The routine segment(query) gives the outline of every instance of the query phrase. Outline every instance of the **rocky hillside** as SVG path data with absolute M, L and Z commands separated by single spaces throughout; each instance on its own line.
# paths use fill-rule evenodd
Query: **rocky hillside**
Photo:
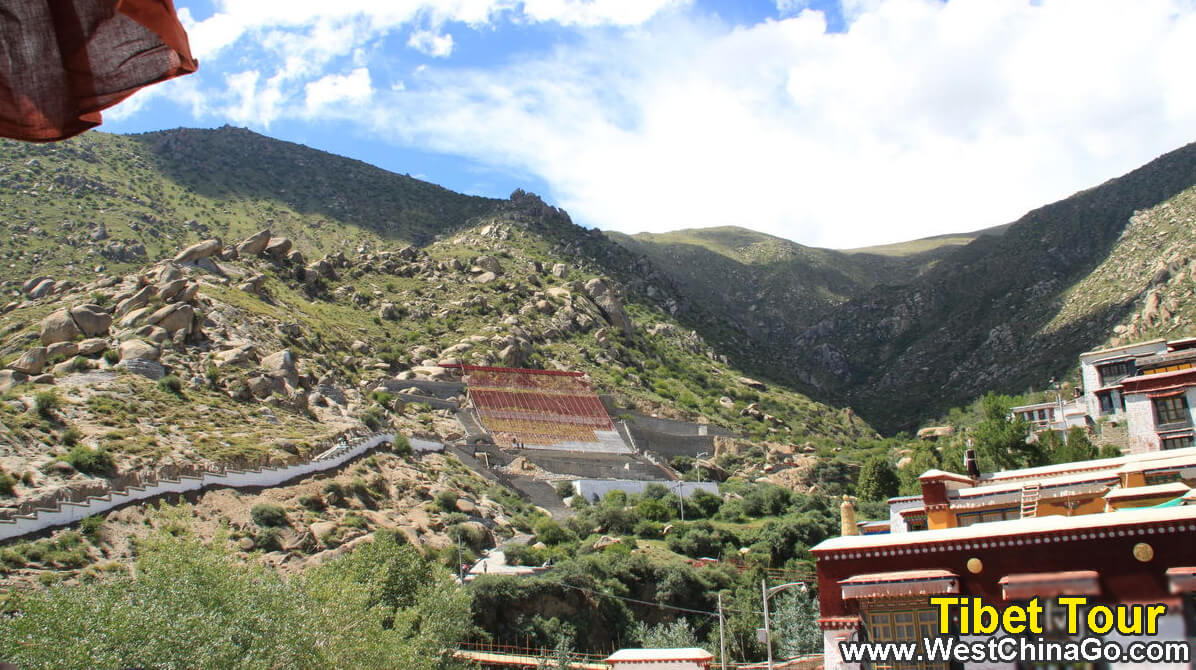
M 879 286 L 844 304 L 822 321 L 797 334 L 787 361 L 806 387 L 848 403 L 878 425 L 890 430 L 911 426 L 928 413 L 960 404 L 989 390 L 1018 392 L 1067 374 L 1074 368 L 1077 354 L 1118 337 L 1130 340 L 1156 333 L 1190 333 L 1191 235 L 1195 221 L 1190 204 L 1196 179 L 1196 144 L 1167 154 L 1126 175 L 1027 214 L 999 237 L 983 237 L 955 251 L 903 286 Z
M 843 251 L 809 247 L 776 237 L 736 227 L 721 227 L 656 234 L 644 233 L 632 236 L 608 232 L 609 237 L 633 253 L 645 256 L 671 279 L 692 305 L 702 305 L 719 317 L 708 320 L 703 314 L 686 315 L 686 321 L 723 349 L 736 352 L 736 362 L 762 374 L 776 375 L 774 361 L 787 355 L 794 334 L 828 317 L 841 304 L 879 285 L 903 285 L 935 264 L 940 259 L 983 234 L 1000 234 L 1001 228 L 976 233 L 937 237 L 891 245 Z
M 701 336 L 678 322 L 674 314 L 694 308 L 650 262 L 570 222 L 566 214 L 521 191 L 504 202 L 451 196 L 441 208 L 435 199 L 419 204 L 425 185 L 391 174 L 392 186 L 416 193 L 396 209 L 417 213 L 384 229 L 357 203 L 342 220 L 315 214 L 294 212 L 304 203 L 278 200 L 296 189 L 286 181 L 289 170 L 273 170 L 279 183 L 258 184 L 256 198 L 180 181 L 151 166 L 171 135 L 125 138 L 91 134 L 54 147 L 5 145 L 7 174 L 44 170 L 54 177 L 7 181 L 3 195 L 11 210 L 39 218 L 5 222 L 24 232 L 11 240 L 12 273 L 29 266 L 27 276 L 7 275 L 2 285 L 9 298 L 0 317 L 0 388 L 3 394 L 0 466 L 14 477 L 15 503 L 88 481 L 93 475 L 241 463 L 288 463 L 306 457 L 325 438 L 349 429 L 393 425 L 402 431 L 458 439 L 462 430 L 448 411 L 400 399 L 410 380 L 448 378 L 444 363 L 457 362 L 584 370 L 621 407 L 721 424 L 738 434 L 792 444 L 840 445 L 875 432 L 850 411 L 826 407 L 790 390 L 747 378 Z M 206 143 L 223 151 L 226 139 L 272 143 L 228 130 L 176 133 L 197 161 Z M 276 151 L 298 166 L 327 160 L 329 174 L 350 174 L 360 165 L 290 145 Z M 419 225 L 435 213 L 443 217 L 437 236 L 420 246 L 391 241 L 391 235 L 428 236 Z M 145 261 L 106 259 L 108 245 L 138 249 Z M 76 199 L 84 199 L 70 219 L 50 216 Z M 85 183 L 97 186 L 62 195 L 56 186 Z M 216 152 L 202 171 L 218 172 L 224 158 Z M 101 151 L 111 163 L 83 160 Z M 201 218 L 179 220 L 180 207 Z

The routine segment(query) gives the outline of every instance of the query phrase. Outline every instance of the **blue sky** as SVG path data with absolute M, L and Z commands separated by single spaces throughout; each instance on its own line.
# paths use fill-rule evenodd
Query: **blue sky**
M 633 232 L 736 224 L 812 245 L 847 248 L 991 226 L 1119 174 L 1196 139 L 1196 87 L 1191 86 L 1190 64 L 1196 61 L 1196 0 L 597 0 L 175 0 L 201 65 L 200 72 L 144 91 L 106 114 L 104 131 L 122 132 L 231 124 L 354 158 L 468 193 L 504 197 L 517 187 L 538 192 L 586 226 Z

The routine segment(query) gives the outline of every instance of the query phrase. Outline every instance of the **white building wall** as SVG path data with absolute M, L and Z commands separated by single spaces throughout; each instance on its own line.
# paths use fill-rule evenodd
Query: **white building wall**
M 1096 419 L 1102 416 L 1100 410 L 1100 404 L 1094 392 L 1102 386 L 1098 371 L 1095 365 L 1095 361 L 1121 356 L 1139 358 L 1165 352 L 1167 348 L 1166 341 L 1161 339 L 1093 352 L 1087 352 L 1079 356 L 1084 394 L 1084 399 L 1087 406 L 1088 415 Z M 1107 416 L 1120 417 L 1121 413 L 1120 405 L 1117 401 L 1117 394 L 1114 392 L 1114 413 Z
M 1144 394 L 1131 394 L 1126 397 L 1126 423 L 1128 440 L 1127 449 L 1130 454 L 1158 451 L 1160 447 L 1158 438 L 1156 433 L 1152 401 Z
M 849 663 L 843 660 L 839 643 L 854 640 L 857 631 L 841 629 L 823 630 L 824 644 L 824 670 L 861 670 L 861 663 Z
M 642 662 L 630 661 L 620 661 L 612 664 L 612 670 L 703 670 L 710 666 L 692 661 L 660 662 L 658 661 L 646 661 Z
M 920 497 L 910 500 L 906 500 L 889 503 L 890 523 L 890 533 L 905 533 L 909 531 L 904 518 L 899 512 L 917 507 L 924 506 L 924 502 Z
M 1140 453 L 1161 450 L 1161 442 L 1158 436 L 1153 404 L 1147 393 L 1136 393 L 1126 396 L 1126 419 L 1129 453 Z M 1189 423 L 1196 424 L 1196 418 L 1193 413 L 1196 408 L 1196 387 L 1187 389 L 1186 396 L 1188 407 L 1188 417 Z

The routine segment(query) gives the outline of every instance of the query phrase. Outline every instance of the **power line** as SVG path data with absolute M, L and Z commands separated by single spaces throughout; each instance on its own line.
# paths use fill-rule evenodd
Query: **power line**
M 542 581 L 567 588 L 576 590 L 591 594 L 634 603 L 642 605 L 677 611 L 714 617 L 719 615 L 715 612 L 706 611 L 676 606 L 660 603 L 632 598 L 598 591 L 584 587 L 569 584 L 562 582 L 541 578 Z
M 540 577 L 540 581 L 591 594 L 657 608 L 715 617 L 719 616 L 717 612 L 707 611 L 642 600 L 613 594 Z M 733 613 L 762 615 L 762 611 L 737 609 L 723 607 L 723 613 Z

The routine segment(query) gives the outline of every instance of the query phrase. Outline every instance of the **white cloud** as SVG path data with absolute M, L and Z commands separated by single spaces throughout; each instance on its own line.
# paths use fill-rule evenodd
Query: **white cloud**
M 1196 87 L 1191 86 L 1190 64 L 1196 61 L 1196 3 L 1192 0 L 1042 0 L 1036 3 L 972 0 L 840 0 L 848 32 L 827 35 L 825 18 L 804 0 L 776 0 L 779 13 L 790 18 L 735 28 L 675 0 L 291 0 L 220 0 L 215 15 L 199 22 L 184 14 L 196 51 L 236 73 L 187 94 L 196 112 L 219 115 L 231 122 L 264 126 L 281 117 L 340 120 L 391 142 L 462 156 L 512 173 L 537 175 L 580 223 L 630 232 L 738 224 L 810 244 L 849 247 L 990 226 L 1014 220 L 1026 211 L 1122 173 L 1196 138 Z M 387 60 L 382 37 L 412 30 L 409 45 L 445 57 L 455 47 L 443 24 L 452 20 L 488 30 L 502 30 L 506 20 L 573 25 L 581 39 L 563 42 L 547 55 L 508 58 L 502 65 L 461 69 L 450 58 L 428 67 Z
M 195 21 L 189 11 L 180 10 L 180 16 L 189 34 L 194 54 L 201 59 L 213 56 L 234 45 L 239 39 L 270 30 L 304 31 L 313 26 L 335 26 L 364 20 L 367 33 L 372 36 L 384 35 L 421 20 L 436 28 L 451 20 L 477 26 L 491 23 L 497 16 L 509 16 L 516 20 L 586 26 L 605 25 L 629 26 L 638 25 L 669 9 L 686 5 L 691 0 L 338 0 L 334 2 L 319 0 L 216 0 L 216 11 L 205 20 Z
M 408 46 L 432 57 L 448 57 L 453 52 L 453 38 L 451 34 L 445 34 L 441 35 L 429 30 L 414 31 L 407 42 Z
M 329 75 L 305 85 L 306 97 L 305 104 L 308 115 L 314 115 L 332 104 L 350 103 L 354 105 L 361 105 L 367 103 L 374 93 L 368 68 L 361 67 L 346 75 Z
M 821 13 L 805 11 L 795 18 L 736 29 L 690 17 L 679 17 L 556 51 L 551 57 L 487 70 L 428 69 L 401 94 L 381 99 L 375 128 L 397 141 L 534 174 L 551 184 L 553 197 L 584 224 L 632 232 L 734 224 L 762 230 L 810 244 L 849 247 L 1008 223 L 1033 208 L 1108 179 L 1196 138 L 1196 100 L 1182 64 L 1196 62 L 1196 11 L 1187 0 L 1102 1 L 1044 0 L 1040 6 L 972 0 L 892 0 L 854 4 L 849 33 L 828 36 Z

